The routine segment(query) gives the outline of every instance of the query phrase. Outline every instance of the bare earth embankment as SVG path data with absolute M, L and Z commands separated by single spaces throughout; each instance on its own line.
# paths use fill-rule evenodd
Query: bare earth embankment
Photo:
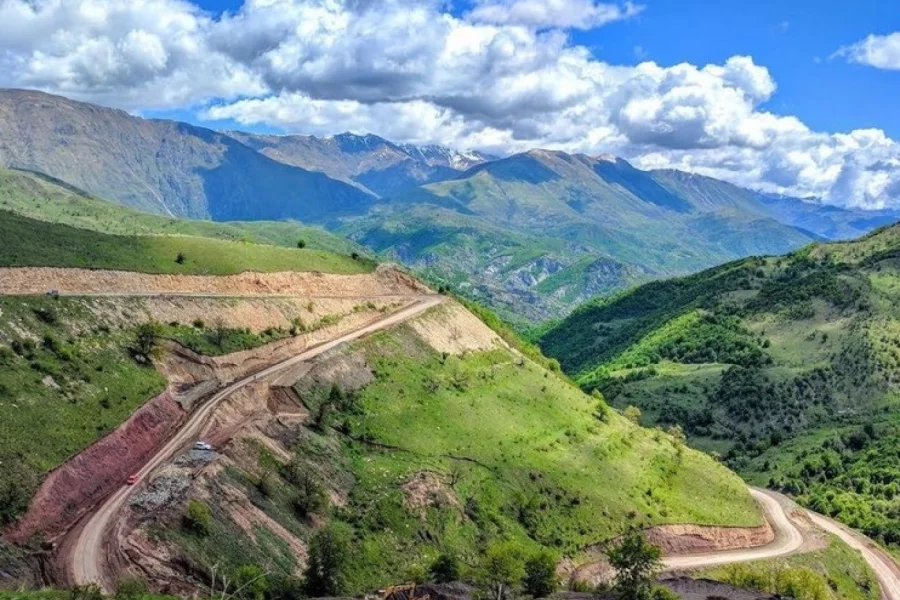
M 266 296 L 353 297 L 361 298 L 407 294 L 427 293 L 428 289 L 416 280 L 389 266 L 381 266 L 372 274 L 344 275 L 309 272 L 258 273 L 248 272 L 235 275 L 223 276 L 149 274 L 135 272 L 45 267 L 25 268 L 0 268 L 0 295 L 28 295 L 43 294 L 51 290 L 68 295 L 107 295 L 112 296 L 173 294 L 178 295 Z

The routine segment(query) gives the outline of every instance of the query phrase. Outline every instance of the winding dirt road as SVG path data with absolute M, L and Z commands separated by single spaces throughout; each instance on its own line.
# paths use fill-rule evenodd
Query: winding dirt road
M 864 536 L 855 532 L 831 519 L 810 511 L 806 511 L 807 516 L 820 528 L 838 537 L 848 545 L 861 553 L 864 559 L 874 571 L 881 586 L 883 600 L 900 600 L 900 570 L 895 561 L 878 548 L 876 544 Z
M 219 391 L 203 404 L 157 454 L 152 457 L 137 473 L 141 482 L 155 470 L 193 442 L 219 404 L 236 391 L 256 381 L 281 372 L 301 362 L 306 361 L 340 345 L 403 322 L 443 302 L 445 297 L 436 296 L 425 296 L 415 303 L 366 326 L 309 349 L 286 360 L 237 381 Z M 67 561 L 72 581 L 77 584 L 97 583 L 107 592 L 113 592 L 114 585 L 104 573 L 107 537 L 112 530 L 116 517 L 137 487 L 122 486 L 99 505 L 76 532 L 77 537 L 69 550 Z
M 236 391 L 258 380 L 269 377 L 345 343 L 405 321 L 444 301 L 442 296 L 423 296 L 420 300 L 371 324 L 319 345 L 231 384 L 212 396 L 138 473 L 141 481 L 195 440 L 219 404 Z M 78 536 L 71 545 L 66 559 L 72 582 L 79 584 L 96 582 L 107 592 L 113 591 L 113 583 L 104 571 L 107 552 L 106 541 L 112 532 L 116 518 L 136 488 L 123 486 L 107 498 L 73 534 Z M 765 490 L 750 488 L 751 495 L 755 498 L 775 533 L 775 540 L 763 546 L 737 550 L 665 557 L 663 563 L 666 570 L 689 569 L 780 557 L 800 550 L 804 542 L 803 536 L 783 508 L 776 495 Z M 900 568 L 871 541 L 833 521 L 810 511 L 805 511 L 813 523 L 822 529 L 839 537 L 853 548 L 859 550 L 876 575 L 881 586 L 883 600 L 900 600 Z
M 790 519 L 774 495 L 764 490 L 749 488 L 750 492 L 763 511 L 765 518 L 770 524 L 775 534 L 775 540 L 768 544 L 752 548 L 718 552 L 665 557 L 663 561 L 665 568 L 670 570 L 681 569 L 689 569 L 778 557 L 786 555 L 799 550 L 805 541 L 802 534 Z

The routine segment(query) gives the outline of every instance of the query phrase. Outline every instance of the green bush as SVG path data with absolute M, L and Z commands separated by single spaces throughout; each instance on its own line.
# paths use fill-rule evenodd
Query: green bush
M 622 600 L 646 600 L 651 597 L 653 580 L 661 565 L 661 552 L 659 548 L 648 543 L 640 531 L 632 530 L 607 551 L 610 564 L 616 571 L 616 576 L 614 589 Z
M 497 542 L 488 547 L 481 565 L 478 581 L 491 595 L 496 600 L 502 600 L 510 595 L 511 587 L 521 582 L 525 576 L 524 553 L 519 545 L 513 542 Z
M 131 347 L 132 356 L 139 362 L 149 362 L 153 357 L 157 355 L 159 348 L 159 343 L 162 333 L 162 329 L 158 323 L 151 321 L 140 324 L 136 329 Z
M 524 591 L 535 598 L 544 598 L 555 592 L 558 586 L 558 580 L 556 575 L 557 557 L 549 551 L 541 551 L 529 557 L 525 563 L 525 576 L 523 580 Z
M 431 566 L 429 572 L 431 579 L 436 583 L 448 583 L 460 580 L 462 575 L 462 566 L 456 554 L 445 552 L 438 556 L 438 557 Z
M 269 583 L 263 570 L 258 565 L 243 565 L 236 570 L 234 574 L 234 590 L 233 595 L 246 600 L 264 600 L 269 587 Z
M 346 527 L 336 523 L 332 523 L 317 532 L 310 541 L 308 562 L 305 574 L 305 582 L 306 592 L 312 597 L 340 596 L 346 593 L 348 589 L 346 571 L 350 556 L 350 534 Z
M 207 505 L 197 500 L 190 500 L 188 504 L 186 515 L 182 518 L 185 528 L 199 535 L 204 536 L 209 534 L 212 522 L 211 514 Z

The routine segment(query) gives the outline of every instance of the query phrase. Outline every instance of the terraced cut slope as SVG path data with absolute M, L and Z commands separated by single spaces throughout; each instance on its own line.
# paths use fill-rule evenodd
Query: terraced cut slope
M 43 269 L 0 269 L 0 412 L 0 459 L 5 468 L 0 471 L 0 520 L 4 526 L 22 513 L 43 475 L 118 426 L 142 404 L 166 389 L 165 380 L 153 369 L 132 357 L 137 326 L 156 321 L 159 334 L 198 350 L 222 354 L 281 340 L 285 343 L 303 342 L 352 325 L 358 319 L 391 311 L 428 291 L 403 275 L 383 268 L 376 273 L 360 275 L 334 275 L 305 273 L 247 274 L 232 277 L 162 276 L 135 273 L 51 268 Z M 58 299 L 42 295 L 42 290 L 53 288 L 64 295 Z
M 731 263 L 690 277 L 651 284 L 585 306 L 540 334 L 540 343 L 586 390 L 599 389 L 617 406 L 637 405 L 646 424 L 681 425 L 694 445 L 723 455 L 727 463 L 754 482 L 786 491 L 804 504 L 863 531 L 895 549 L 900 543 L 900 510 L 898 424 L 898 369 L 900 365 L 900 226 L 889 227 L 853 242 L 814 245 L 784 257 L 755 258 Z
M 256 563 L 276 577 L 295 577 L 305 564 L 306 544 L 323 520 L 350 533 L 357 549 L 346 572 L 348 593 L 355 593 L 403 580 L 412 565 L 429 564 L 441 550 L 452 550 L 477 561 L 493 538 L 512 539 L 526 548 L 550 547 L 577 559 L 586 547 L 618 533 L 631 524 L 693 523 L 711 525 L 758 526 L 760 515 L 740 480 L 706 456 L 682 449 L 666 437 L 638 428 L 611 412 L 599 420 L 597 401 L 514 351 L 474 316 L 456 303 L 444 303 L 417 317 L 315 357 L 224 399 L 201 435 L 214 440 L 219 453 L 213 462 L 192 463 L 176 457 L 145 476 L 146 495 L 139 491 L 127 522 L 138 521 L 138 529 L 123 532 L 121 548 L 146 573 L 166 573 L 172 591 L 197 589 L 193 576 L 218 563 L 225 572 Z M 204 503 L 213 516 L 211 530 L 202 536 L 182 525 L 182 517 L 191 501 Z M 331 510 L 318 507 L 311 516 L 298 510 L 297 499 L 309 478 L 324 489 Z

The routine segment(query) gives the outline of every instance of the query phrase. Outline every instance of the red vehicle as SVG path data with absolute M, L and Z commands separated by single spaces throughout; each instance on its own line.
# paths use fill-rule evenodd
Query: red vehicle
M 138 480 L 139 476 L 136 474 L 132 474 L 127 478 L 125 483 L 128 485 L 134 485 Z

